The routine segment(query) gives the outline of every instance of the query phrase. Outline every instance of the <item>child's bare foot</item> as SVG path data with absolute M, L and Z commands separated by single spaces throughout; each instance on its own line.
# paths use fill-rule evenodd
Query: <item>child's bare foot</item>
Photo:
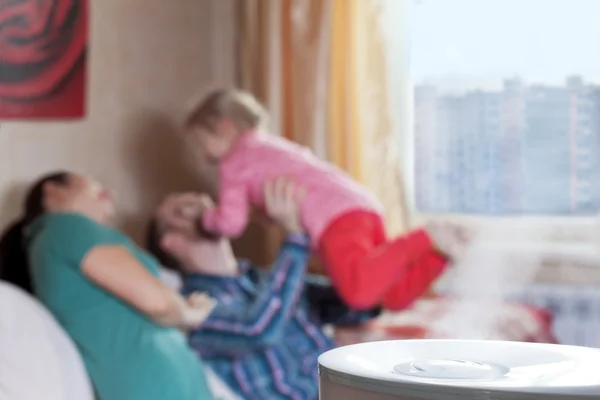
M 452 258 L 458 258 L 464 251 L 464 249 L 473 238 L 473 232 L 470 231 L 462 225 L 445 221 L 433 221 L 426 225 L 425 231 L 427 231 L 436 250 L 443 254 Z

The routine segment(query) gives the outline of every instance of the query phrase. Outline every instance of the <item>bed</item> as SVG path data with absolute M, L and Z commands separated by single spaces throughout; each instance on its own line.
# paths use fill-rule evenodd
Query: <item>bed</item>
M 444 325 L 439 322 L 454 308 L 460 305 L 450 297 L 430 297 L 417 301 L 411 308 L 398 312 L 383 312 L 379 317 L 360 327 L 344 328 L 336 328 L 334 334 L 337 341 L 340 345 L 345 345 L 369 341 L 404 339 L 442 338 L 455 339 L 475 339 L 517 341 L 545 343 L 557 343 L 552 327 L 552 316 L 550 312 L 542 308 L 516 303 L 508 302 L 496 305 L 493 310 L 482 306 L 479 310 L 471 308 L 471 312 L 485 312 L 487 320 L 481 320 L 479 324 L 475 319 L 469 319 L 471 327 L 444 330 Z

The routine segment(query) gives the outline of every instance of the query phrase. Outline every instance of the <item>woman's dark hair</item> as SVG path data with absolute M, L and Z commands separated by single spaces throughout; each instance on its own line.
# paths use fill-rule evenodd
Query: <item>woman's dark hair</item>
M 30 293 L 33 293 L 33 287 L 27 254 L 26 243 L 24 232 L 26 227 L 45 212 L 44 203 L 44 186 L 48 183 L 53 183 L 61 185 L 67 185 L 70 174 L 70 172 L 60 171 L 41 177 L 30 189 L 25 198 L 23 214 L 21 218 L 11 224 L 4 232 L 0 238 L 0 279 L 8 282 L 20 287 Z

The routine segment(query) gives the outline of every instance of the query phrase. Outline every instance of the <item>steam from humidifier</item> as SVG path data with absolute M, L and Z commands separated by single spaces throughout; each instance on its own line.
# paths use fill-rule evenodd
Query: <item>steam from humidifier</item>
M 579 243 L 575 241 L 568 243 L 564 241 L 553 242 L 547 239 L 549 232 L 537 221 L 526 222 L 522 219 L 519 223 L 505 229 L 489 224 L 490 228 L 477 232 L 476 237 L 456 260 L 444 286 L 455 300 L 442 317 L 436 321 L 431 336 L 454 337 L 465 339 L 495 339 L 494 335 L 498 330 L 495 324 L 499 321 L 498 314 L 504 310 L 505 302 L 524 287 L 533 283 L 547 260 L 551 260 L 553 267 L 572 274 L 581 273 L 582 269 L 573 269 L 574 265 L 595 268 L 600 265 L 600 231 L 597 222 L 593 227 L 594 234 L 589 236 L 589 224 L 583 236 L 595 238 L 593 242 Z M 519 231 L 514 231 L 517 224 Z

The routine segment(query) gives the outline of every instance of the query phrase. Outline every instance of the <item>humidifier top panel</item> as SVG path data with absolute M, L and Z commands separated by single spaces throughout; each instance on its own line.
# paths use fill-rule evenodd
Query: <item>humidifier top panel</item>
M 403 340 L 366 343 L 338 348 L 325 353 L 319 357 L 320 370 L 344 378 L 344 382 L 365 383 L 371 388 L 378 385 L 386 388 L 386 392 L 394 393 L 394 388 L 424 390 L 448 388 L 541 394 L 600 395 L 600 350 L 580 347 L 543 344 L 511 342 L 455 340 Z

